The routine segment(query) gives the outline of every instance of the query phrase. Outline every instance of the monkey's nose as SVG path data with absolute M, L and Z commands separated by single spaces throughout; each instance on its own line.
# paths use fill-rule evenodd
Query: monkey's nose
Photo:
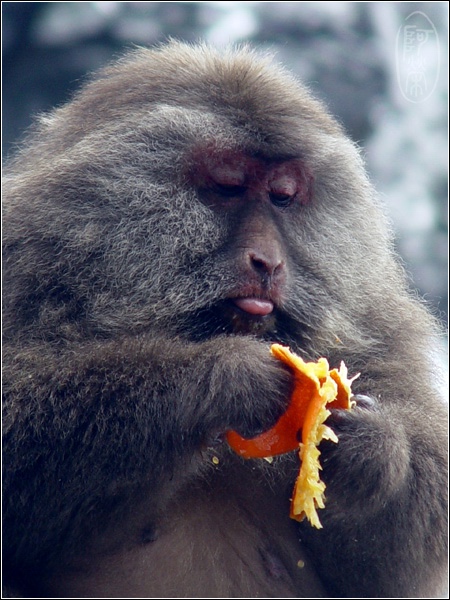
M 248 256 L 251 267 L 259 274 L 271 278 L 282 273 L 284 269 L 284 262 L 276 248 L 271 251 L 263 251 L 253 250 L 249 252 Z

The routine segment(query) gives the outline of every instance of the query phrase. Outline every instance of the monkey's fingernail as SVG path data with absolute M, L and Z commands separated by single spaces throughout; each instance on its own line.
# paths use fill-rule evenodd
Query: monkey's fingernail
M 217 432 L 208 435 L 205 441 L 205 446 L 209 448 L 211 448 L 217 446 L 221 444 L 225 441 L 225 433 L 223 432 Z
M 370 410 L 375 410 L 377 407 L 377 403 L 375 399 L 366 395 L 358 394 L 359 395 L 352 396 L 351 400 L 356 402 L 356 406 L 362 408 L 364 408 Z

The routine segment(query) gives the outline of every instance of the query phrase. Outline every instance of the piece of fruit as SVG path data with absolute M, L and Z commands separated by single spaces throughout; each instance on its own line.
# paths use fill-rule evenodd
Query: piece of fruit
M 288 408 L 272 429 L 252 439 L 245 439 L 234 431 L 227 432 L 227 440 L 232 449 L 245 458 L 265 458 L 299 449 L 301 464 L 300 471 L 295 483 L 290 510 L 291 519 L 301 520 L 306 517 L 314 527 L 321 528 L 316 508 L 324 508 L 324 495 L 325 485 L 320 479 L 319 472 L 321 468 L 319 461 L 320 452 L 317 445 L 324 439 L 338 443 L 337 437 L 331 429 L 324 424 L 330 413 L 327 407 L 346 409 L 351 408 L 351 383 L 357 376 L 351 379 L 347 378 L 347 369 L 342 362 L 339 369 L 329 370 L 328 360 L 321 358 L 316 362 L 306 362 L 288 348 L 275 343 L 271 348 L 272 354 L 291 368 L 294 374 L 294 387 Z

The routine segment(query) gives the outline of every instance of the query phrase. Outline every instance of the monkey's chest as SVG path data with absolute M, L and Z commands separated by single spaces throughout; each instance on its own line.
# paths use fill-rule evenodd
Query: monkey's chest
M 314 597 L 326 597 L 327 595 L 299 541 L 295 525 L 273 501 L 267 498 L 249 508 L 246 499 L 226 494 L 219 495 L 207 490 L 190 490 L 178 496 L 157 524 L 145 520 L 145 506 L 137 507 L 138 518 L 134 518 L 132 524 L 122 523 L 123 528 L 130 532 L 127 542 L 110 552 L 97 553 L 53 577 L 47 589 L 53 596 L 66 597 Z

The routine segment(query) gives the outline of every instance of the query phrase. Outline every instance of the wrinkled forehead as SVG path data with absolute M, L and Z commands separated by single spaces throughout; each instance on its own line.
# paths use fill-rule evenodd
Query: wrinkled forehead
M 280 161 L 299 159 L 309 162 L 317 160 L 317 155 L 334 148 L 333 140 L 341 139 L 340 135 L 331 135 L 320 127 L 320 123 L 311 123 L 304 119 L 301 114 L 294 116 L 267 115 L 267 122 L 263 125 L 249 116 L 241 114 L 218 114 L 211 109 L 186 107 L 161 104 L 145 111 L 139 126 L 146 128 L 156 144 L 159 140 L 163 144 L 171 143 L 172 148 L 179 148 L 184 155 L 191 155 L 196 149 L 200 149 L 203 155 L 208 154 L 214 155 L 218 150 L 225 152 L 229 163 L 233 163 L 237 153 L 269 160 Z

